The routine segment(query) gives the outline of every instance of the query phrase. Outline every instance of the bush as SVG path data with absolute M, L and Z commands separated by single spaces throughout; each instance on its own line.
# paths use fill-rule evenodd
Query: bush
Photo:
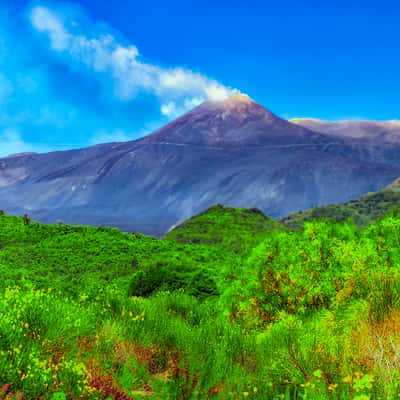
M 130 285 L 128 293 L 130 296 L 147 297 L 158 291 L 166 290 L 171 291 L 182 289 L 188 294 L 200 297 L 206 297 L 218 294 L 216 283 L 204 270 L 194 269 L 186 267 L 174 268 L 160 264 L 149 267 L 136 273 Z

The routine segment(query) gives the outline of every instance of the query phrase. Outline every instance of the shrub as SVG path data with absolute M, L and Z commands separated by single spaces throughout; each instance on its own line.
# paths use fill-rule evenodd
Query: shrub
M 206 297 L 218 294 L 216 283 L 204 270 L 194 269 L 186 267 L 172 267 L 160 264 L 135 272 L 133 280 L 131 282 L 128 293 L 131 296 L 146 297 L 151 295 L 155 292 L 164 290 L 173 291 L 182 289 L 187 293 L 199 297 Z
M 29 225 L 31 221 L 30 216 L 29 218 L 28 214 L 24 214 L 23 218 L 24 224 L 25 225 Z

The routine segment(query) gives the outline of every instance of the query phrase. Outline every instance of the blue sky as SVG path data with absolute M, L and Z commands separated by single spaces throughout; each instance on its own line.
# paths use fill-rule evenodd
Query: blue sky
M 150 132 L 208 98 L 221 99 L 237 91 L 245 93 L 275 113 L 286 118 L 306 116 L 332 120 L 354 118 L 383 120 L 400 118 L 399 102 L 400 40 L 400 6 L 394 2 L 374 1 L 353 2 L 289 1 L 274 2 L 264 1 L 154 1 L 82 0 L 78 2 L 2 0 L 0 11 L 0 156 L 23 151 L 48 151 L 80 147 L 102 142 L 131 140 Z

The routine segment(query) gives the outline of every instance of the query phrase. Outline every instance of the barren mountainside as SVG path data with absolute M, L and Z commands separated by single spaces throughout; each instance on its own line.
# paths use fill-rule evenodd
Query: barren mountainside
M 103 224 L 160 236 L 166 233 L 170 227 L 217 203 L 238 207 L 257 207 L 271 217 L 281 217 L 298 210 L 304 210 L 311 206 L 342 202 L 385 186 L 400 175 L 400 143 L 372 143 L 363 137 L 355 138 L 345 134 L 333 135 L 281 119 L 245 95 L 236 95 L 223 102 L 206 102 L 155 132 L 143 138 L 129 142 L 104 144 L 83 149 L 43 154 L 22 154 L 0 159 L 0 208 L 15 214 L 27 213 L 41 222 L 61 221 L 74 224 Z

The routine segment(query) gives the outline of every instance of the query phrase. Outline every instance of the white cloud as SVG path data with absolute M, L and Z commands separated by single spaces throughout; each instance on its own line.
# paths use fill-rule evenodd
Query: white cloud
M 60 51 L 65 50 L 68 46 L 72 39 L 72 35 L 71 35 L 65 30 L 62 22 L 60 16 L 44 7 L 38 6 L 32 10 L 31 17 L 31 21 L 34 26 L 38 31 L 47 33 L 50 37 L 52 49 Z
M 178 105 L 173 101 L 171 101 L 167 103 L 161 105 L 161 113 L 166 116 L 170 118 L 175 118 L 181 115 L 186 111 L 191 109 L 197 106 L 203 102 L 203 99 L 200 97 L 195 97 L 193 98 L 185 99 L 182 105 Z
M 93 23 L 81 27 L 78 20 L 69 21 L 67 17 L 62 14 L 43 6 L 36 6 L 31 10 L 30 19 L 33 27 L 38 31 L 48 36 L 52 50 L 67 57 L 67 62 L 77 65 L 98 73 L 102 79 L 112 84 L 114 96 L 121 101 L 130 101 L 140 92 L 149 93 L 158 97 L 161 104 L 161 113 L 169 117 L 174 117 L 186 111 L 193 105 L 208 99 L 215 101 L 223 100 L 238 91 L 226 87 L 214 80 L 203 75 L 181 67 L 173 68 L 164 68 L 154 64 L 142 62 L 137 47 L 131 44 L 123 44 L 103 26 L 100 30 L 97 25 Z
M 216 85 L 211 85 L 205 89 L 207 95 L 210 100 L 216 101 L 220 101 L 226 99 L 229 95 L 229 93 L 225 87 L 223 87 Z M 237 92 L 236 90 L 235 93 Z

